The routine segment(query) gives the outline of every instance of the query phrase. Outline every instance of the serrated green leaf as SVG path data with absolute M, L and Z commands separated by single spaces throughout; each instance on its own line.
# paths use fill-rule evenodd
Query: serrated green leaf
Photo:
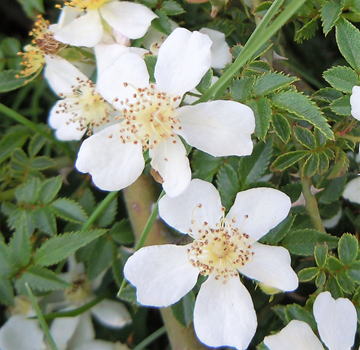
M 325 71 L 323 74 L 324 79 L 334 88 L 345 93 L 352 93 L 352 89 L 354 85 L 359 85 L 359 77 L 355 71 L 349 67 L 343 66 L 335 66 Z
M 330 109 L 336 114 L 342 116 L 350 116 L 351 114 L 350 96 L 348 95 L 346 95 L 342 97 L 333 101 L 330 105 Z
M 152 21 L 151 26 L 162 33 L 168 35 L 171 33 L 172 27 L 171 23 L 169 18 L 163 10 L 159 9 L 158 8 L 155 12 L 158 16 L 158 18 L 156 18 Z
M 327 262 L 326 265 L 329 270 L 334 273 L 335 273 L 343 269 L 344 266 L 340 260 L 333 256 L 328 256 Z
M 122 245 L 126 245 L 131 244 L 133 243 L 135 238 L 132 229 L 130 222 L 128 219 L 124 219 L 114 224 L 109 231 L 109 235 L 118 243 Z
M 286 314 L 287 318 L 289 321 L 294 320 L 299 320 L 305 322 L 309 325 L 314 329 L 316 329 L 316 323 L 312 315 L 312 312 L 297 304 L 291 304 L 286 306 Z
M 273 96 L 272 99 L 272 103 L 277 107 L 295 115 L 299 118 L 308 122 L 311 124 L 321 132 L 329 139 L 334 139 L 334 135 L 330 127 L 318 106 L 305 95 L 301 93 L 294 91 L 288 91 L 286 92 L 282 92 Z
M 318 27 L 318 24 L 317 17 L 315 17 L 310 20 L 306 22 L 303 26 L 296 30 L 295 34 L 294 39 L 297 43 L 301 43 L 305 40 L 312 38 L 315 34 Z
M 354 280 L 357 284 L 360 284 L 360 261 L 356 261 L 358 262 L 353 263 L 348 270 L 348 274 L 350 278 Z
M 320 271 L 320 272 L 317 276 L 315 281 L 315 285 L 319 288 L 323 286 L 326 282 L 326 273 L 324 271 Z
M 25 183 L 16 188 L 15 193 L 16 200 L 21 203 L 36 203 L 40 191 L 41 185 L 41 181 L 37 178 L 33 177 L 29 179 Z
M 233 203 L 234 199 L 239 190 L 240 186 L 238 175 L 232 166 L 228 164 L 224 164 L 220 169 L 217 174 L 216 179 L 217 186 L 222 200 L 223 205 L 228 209 L 230 208 Z
M 11 259 L 12 265 L 16 266 L 16 268 L 20 268 L 26 266 L 30 262 L 32 246 L 30 240 L 30 236 L 26 232 L 22 231 L 15 231 L 10 241 L 8 246 Z
M 315 174 L 319 172 L 319 161 L 320 159 L 318 154 L 316 153 L 311 153 L 304 162 L 301 168 L 301 170 L 305 176 L 310 177 L 314 176 Z
M 1 279 L 8 277 L 13 271 L 13 268 L 11 258 L 11 252 L 9 248 L 5 243 L 1 242 L 0 243 L 0 275 Z
M 78 201 L 79 203 L 89 216 L 91 214 L 95 208 L 96 204 L 96 201 L 94 195 L 90 189 L 88 188 L 86 188 L 81 196 Z
M 165 0 L 162 4 L 161 9 L 163 10 L 165 14 L 169 16 L 173 16 L 181 14 L 185 12 L 185 11 L 181 5 L 177 2 L 174 0 Z
M 298 142 L 302 144 L 305 148 L 312 149 L 316 148 L 317 146 L 315 138 L 311 131 L 309 129 L 299 126 L 295 126 L 293 129 L 295 138 L 296 138 Z
M 100 227 L 106 227 L 110 225 L 114 222 L 117 213 L 118 203 L 118 199 L 116 196 L 110 203 L 97 222 L 97 225 Z
M 251 76 L 249 77 L 244 77 L 240 79 L 236 80 L 234 80 L 231 86 L 230 91 L 231 95 L 233 99 L 241 102 L 245 102 L 246 100 L 250 98 L 255 80 L 255 77 Z
M 344 176 L 346 173 L 348 169 L 350 163 L 348 158 L 346 154 L 343 150 L 339 149 L 338 149 L 336 153 L 334 164 L 328 176 L 326 177 L 329 179 L 333 179 Z
M 336 40 L 340 51 L 346 60 L 356 71 L 360 71 L 360 54 L 359 56 L 360 48 L 360 31 L 353 25 L 348 21 L 344 19 L 340 19 L 336 25 Z
M 49 178 L 42 183 L 39 193 L 38 198 L 39 196 L 39 201 L 45 204 L 47 204 L 51 202 L 56 196 L 60 190 L 62 185 L 62 177 L 60 176 L 56 176 L 58 177 Z
M 43 208 L 39 208 L 33 211 L 32 214 L 34 224 L 37 228 L 46 233 L 50 235 L 52 235 L 56 234 L 57 230 L 56 220 L 55 215 L 51 212 L 49 208 L 45 207 Z
M 329 277 L 327 284 L 326 283 L 326 288 L 331 294 L 333 298 L 338 298 L 343 296 L 343 292 L 335 278 L 331 277 L 330 279 Z
M 271 165 L 271 169 L 274 171 L 283 171 L 291 166 L 295 164 L 308 155 L 308 151 L 302 150 L 297 150 L 299 151 L 294 151 L 286 153 L 281 155 L 277 158 L 275 160 Z
M 211 182 L 217 171 L 220 167 L 223 161 L 221 157 L 214 157 L 204 152 L 198 150 L 194 150 L 192 154 L 192 161 L 193 177 L 196 178 Z
M 283 143 L 287 144 L 291 136 L 291 128 L 290 124 L 287 119 L 287 118 L 280 114 L 276 114 L 272 116 L 272 123 L 274 130 L 279 138 L 281 139 Z
M 26 141 L 29 135 L 29 130 L 21 126 L 15 126 L 17 127 L 10 128 L 5 135 L 2 135 L 0 143 L 0 164 L 9 157 L 10 157 L 12 153 L 16 148 L 20 148 Z
M 0 93 L 3 93 L 18 89 L 19 88 L 25 85 L 28 79 L 26 78 L 16 78 L 17 74 L 19 74 L 19 72 L 15 70 L 6 70 L 0 72 Z
M 291 84 L 298 80 L 298 78 L 285 75 L 281 73 L 275 72 L 270 72 L 262 75 L 257 78 L 254 84 L 254 88 L 253 88 L 255 96 L 260 96 L 267 95 L 280 89 L 286 87 Z
M 351 264 L 356 260 L 358 253 L 358 241 L 356 237 L 350 234 L 346 233 L 341 236 L 341 237 L 338 243 L 338 254 L 340 259 L 342 263 L 347 264 Z
M 300 282 L 308 282 L 312 280 L 319 274 L 320 270 L 316 267 L 308 267 L 310 268 L 305 268 L 299 271 L 298 274 L 298 275 Z
M 29 144 L 28 147 L 28 152 L 30 156 L 30 157 L 34 157 L 38 154 L 41 149 L 45 144 L 47 140 L 45 137 L 39 134 L 35 134 L 31 139 Z
M 271 105 L 269 101 L 266 97 L 262 97 L 255 100 L 249 101 L 248 104 L 252 109 L 255 115 L 255 135 L 260 139 L 264 140 L 270 126 L 270 122 L 272 113 Z
M 328 246 L 325 242 L 324 244 L 320 244 L 316 245 L 314 251 L 314 255 L 317 266 L 322 267 L 324 267 L 326 263 L 327 259 L 328 251 Z
M 343 2 L 339 1 L 330 0 L 325 2 L 322 6 L 320 10 L 321 18 L 324 34 L 327 35 L 333 27 L 334 27 L 340 16 L 344 7 Z
M 290 215 L 274 228 L 269 231 L 266 235 L 261 238 L 260 242 L 272 245 L 276 245 L 278 243 L 282 240 L 283 240 L 291 228 L 294 222 L 296 216 L 294 216 Z
M 312 256 L 313 254 L 315 245 L 319 243 L 326 242 L 330 249 L 335 248 L 337 244 L 338 238 L 334 236 L 316 230 L 310 229 L 301 229 L 295 230 L 289 232 L 281 243 L 286 248 L 292 253 L 296 255 L 307 256 Z
M 108 231 L 99 229 L 98 230 L 84 231 L 69 233 L 65 233 L 61 235 L 56 236 L 49 239 L 37 250 L 33 258 L 35 264 L 42 266 L 48 266 L 53 265 L 65 259 L 76 251 L 80 248 L 88 244 L 97 238 L 101 236 Z
M 348 274 L 347 271 L 343 270 L 336 274 L 335 277 L 338 282 L 341 289 L 346 293 L 351 293 L 353 292 L 355 288 L 355 284 L 354 283 Z
M 202 78 L 200 82 L 196 87 L 196 91 L 197 90 L 201 93 L 203 93 L 211 86 L 213 77 L 213 72 L 210 68 Z
M 31 160 L 30 166 L 35 169 L 38 170 L 44 170 L 55 166 L 55 161 L 52 159 L 48 157 L 44 156 L 40 156 Z
M 155 71 L 155 67 L 157 60 L 157 56 L 151 55 L 145 55 L 144 58 L 144 60 L 146 64 L 149 75 L 150 76 L 149 79 L 151 82 L 155 82 L 154 71 Z
M 53 202 L 50 206 L 51 210 L 58 216 L 64 220 L 76 223 L 84 223 L 87 219 L 87 215 L 81 206 L 76 201 L 66 198 L 59 198 Z
M 14 293 L 12 285 L 9 279 L 2 279 L 0 285 L 0 296 L 1 304 L 3 304 L 7 306 L 9 306 L 13 305 L 14 297 Z

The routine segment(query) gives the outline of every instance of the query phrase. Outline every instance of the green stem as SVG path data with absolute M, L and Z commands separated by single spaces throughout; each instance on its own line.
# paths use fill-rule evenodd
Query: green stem
M 133 350 L 142 350 L 147 346 L 153 342 L 155 340 L 161 336 L 166 333 L 166 330 L 164 326 L 163 326 L 146 338 L 133 348 Z
M 52 337 L 47 324 L 35 297 L 32 292 L 32 291 L 30 287 L 27 282 L 25 285 L 34 310 L 35 310 L 37 317 L 37 318 L 44 333 L 46 339 L 51 350 L 58 350 L 58 348 Z
M 96 208 L 88 219 L 83 225 L 81 229 L 84 231 L 90 228 L 90 227 L 98 218 L 110 204 L 114 198 L 116 198 L 118 192 L 114 191 L 116 192 L 110 192 L 102 201 Z
M 276 18 L 271 24 L 270 23 L 278 11 L 284 0 L 275 0 L 262 20 L 259 25 L 249 38 L 239 55 L 229 68 L 224 73 L 203 95 L 197 102 L 204 102 L 216 98 L 217 94 L 228 86 L 231 80 L 239 71 L 254 55 L 289 19 L 300 7 L 304 4 L 305 0 L 292 0 L 280 14 Z
M 311 184 L 312 186 L 311 180 L 312 179 L 308 177 L 303 175 L 301 177 L 302 188 L 302 192 L 304 196 L 305 200 L 305 207 L 308 214 L 314 226 L 317 230 L 322 232 L 326 232 L 323 225 L 318 206 L 317 201 L 314 195 L 312 194 L 311 189 Z

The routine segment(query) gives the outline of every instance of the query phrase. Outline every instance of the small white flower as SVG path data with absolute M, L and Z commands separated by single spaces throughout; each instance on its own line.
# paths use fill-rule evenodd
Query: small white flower
M 360 176 L 358 176 L 347 183 L 344 190 L 343 195 L 342 193 L 343 198 L 344 198 L 354 203 L 360 204 Z
M 114 62 L 96 50 L 98 69 L 97 89 L 117 109 L 121 111 L 120 119 L 118 123 L 106 128 L 85 140 L 81 146 L 76 163 L 77 170 L 91 174 L 95 185 L 104 190 L 112 191 L 121 189 L 133 183 L 143 171 L 144 165 L 143 150 L 148 150 L 151 158 L 151 167 L 159 173 L 163 181 L 163 187 L 168 195 L 175 196 L 182 192 L 189 184 L 191 177 L 191 172 L 185 148 L 179 136 L 183 137 L 188 144 L 214 156 L 245 155 L 251 154 L 253 146 L 251 138 L 255 125 L 254 114 L 250 108 L 238 102 L 221 100 L 203 103 L 192 106 L 178 107 L 183 95 L 195 87 L 210 67 L 210 54 L 211 40 L 205 35 L 178 27 L 166 40 L 160 48 L 155 70 L 156 84 L 149 84 L 149 76 L 145 62 L 139 55 L 132 53 L 123 54 Z
M 59 22 L 51 27 L 55 34 L 55 38 L 61 42 L 75 46 L 80 46 L 93 47 L 99 43 L 107 33 L 105 27 L 109 26 L 113 29 L 115 36 L 121 36 L 121 41 L 125 37 L 132 39 L 136 39 L 144 36 L 150 25 L 152 20 L 157 17 L 150 9 L 143 5 L 126 1 L 108 0 L 71 0 L 64 3 L 67 5 L 62 8 Z
M 285 291 L 295 290 L 298 285 L 298 279 L 290 264 L 290 254 L 285 248 L 261 244 L 256 242 L 271 229 L 277 225 L 287 216 L 291 206 L 290 199 L 280 191 L 269 188 L 256 188 L 238 193 L 234 204 L 225 217 L 218 190 L 211 184 L 202 180 L 194 179 L 183 193 L 177 197 L 172 198 L 166 195 L 159 201 L 159 214 L 169 224 L 179 231 L 191 235 L 193 242 L 184 246 L 166 245 L 144 247 L 129 258 L 124 266 L 124 277 L 137 288 L 137 300 L 143 305 L 165 307 L 175 303 L 192 289 L 196 283 L 199 275 L 208 276 L 207 280 L 202 284 L 196 300 L 194 312 L 194 325 L 197 336 L 204 343 L 210 346 L 232 346 L 238 349 L 246 349 L 255 333 L 257 324 L 256 315 L 250 295 L 239 279 L 239 273 L 275 288 Z
M 352 90 L 352 93 L 350 98 L 351 112 L 352 115 L 355 119 L 360 120 L 360 86 L 354 86 Z
M 313 306 L 313 312 L 317 325 L 319 334 L 322 341 L 329 350 L 349 350 L 354 343 L 357 325 L 357 314 L 354 306 L 348 298 L 342 298 L 334 299 L 329 292 L 322 292 L 317 297 Z M 324 348 L 320 341 L 313 332 L 309 325 L 303 321 L 293 320 L 284 328 L 278 333 L 274 335 L 265 337 L 264 342 L 267 347 L 271 350 L 286 350 L 290 349 L 295 350 L 323 350 Z

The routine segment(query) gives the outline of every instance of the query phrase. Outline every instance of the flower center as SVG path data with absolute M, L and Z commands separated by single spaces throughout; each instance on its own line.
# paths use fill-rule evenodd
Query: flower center
M 121 134 L 120 138 L 123 143 L 133 142 L 135 144 L 140 142 L 145 150 L 151 149 L 162 141 L 169 138 L 173 138 L 173 142 L 175 143 L 176 130 L 181 130 L 180 122 L 175 116 L 176 101 L 180 99 L 178 96 L 172 97 L 163 92 L 158 92 L 153 84 L 146 88 L 138 88 L 133 95 L 132 101 L 126 100 L 119 102 L 123 106 L 121 118 L 125 119 L 120 130 Z M 128 87 L 128 83 L 124 83 L 124 87 Z
M 89 282 L 85 276 L 81 274 L 78 278 L 73 281 L 71 287 L 67 288 L 65 291 L 65 297 L 69 302 L 80 305 L 86 302 L 90 296 L 91 294 L 91 286 Z
M 82 10 L 86 10 L 90 9 L 91 10 L 95 10 L 101 7 L 106 3 L 110 1 L 108 0 L 72 0 L 70 1 L 65 1 L 65 6 L 74 7 Z
M 197 231 L 201 238 L 195 239 L 188 250 L 188 257 L 193 266 L 200 270 L 200 274 L 205 275 L 214 274 L 216 279 L 222 279 L 225 281 L 229 278 L 239 275 L 237 270 L 249 262 L 253 254 L 249 237 L 246 233 L 242 233 L 235 227 L 231 224 L 223 221 L 214 228 L 210 228 L 205 221 L 202 228 Z

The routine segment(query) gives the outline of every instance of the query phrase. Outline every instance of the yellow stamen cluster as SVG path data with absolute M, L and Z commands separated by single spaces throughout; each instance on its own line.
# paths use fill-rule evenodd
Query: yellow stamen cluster
M 65 290 L 65 299 L 74 304 L 80 305 L 84 303 L 88 300 L 91 295 L 91 286 L 85 275 L 79 275 L 76 280 L 73 281 L 71 286 Z
M 94 83 L 89 80 L 85 81 L 79 78 L 77 78 L 78 85 L 72 87 L 72 93 L 67 96 L 60 94 L 60 97 L 64 97 L 64 100 L 58 104 L 57 114 L 64 113 L 73 115 L 68 121 L 68 124 L 77 122 L 79 125 L 79 130 L 83 130 L 88 129 L 88 134 L 91 134 L 94 127 L 98 127 L 110 121 L 110 116 L 114 111 L 110 104 L 105 101 L 103 97 L 96 92 Z
M 188 249 L 188 256 L 192 265 L 200 270 L 200 274 L 207 276 L 211 274 L 215 276 L 215 279 L 222 279 L 224 282 L 230 278 L 238 276 L 238 269 L 248 263 L 253 255 L 251 243 L 249 237 L 246 233 L 242 233 L 235 226 L 223 220 L 214 228 L 209 227 L 207 222 L 203 222 L 203 225 L 197 230 L 196 234 L 200 237 L 195 239 Z M 194 232 L 188 232 L 191 234 Z
M 49 29 L 50 22 L 46 20 L 40 15 L 38 15 L 37 19 L 32 29 L 28 34 L 33 37 L 30 45 L 25 46 L 24 51 L 17 54 L 22 57 L 22 63 L 21 63 L 24 68 L 20 71 L 19 77 L 27 77 L 33 75 L 41 69 L 45 63 L 45 55 L 49 55 L 56 54 L 64 45 L 54 39 L 53 33 Z
M 124 119 L 120 133 L 120 138 L 123 143 L 127 143 L 131 142 L 135 144 L 141 143 L 144 150 L 151 149 L 165 139 L 173 138 L 173 143 L 176 143 L 176 131 L 181 129 L 180 123 L 175 114 L 176 103 L 181 97 L 172 97 L 163 92 L 159 92 L 153 84 L 146 88 L 137 88 L 134 93 L 131 100 L 127 99 L 123 101 L 114 100 L 122 105 L 122 113 L 121 118 Z M 124 87 L 128 87 L 128 83 L 124 83 Z
M 101 7 L 106 3 L 110 1 L 111 0 L 72 0 L 70 1 L 65 1 L 64 4 L 66 6 L 77 8 L 83 10 L 95 10 Z

